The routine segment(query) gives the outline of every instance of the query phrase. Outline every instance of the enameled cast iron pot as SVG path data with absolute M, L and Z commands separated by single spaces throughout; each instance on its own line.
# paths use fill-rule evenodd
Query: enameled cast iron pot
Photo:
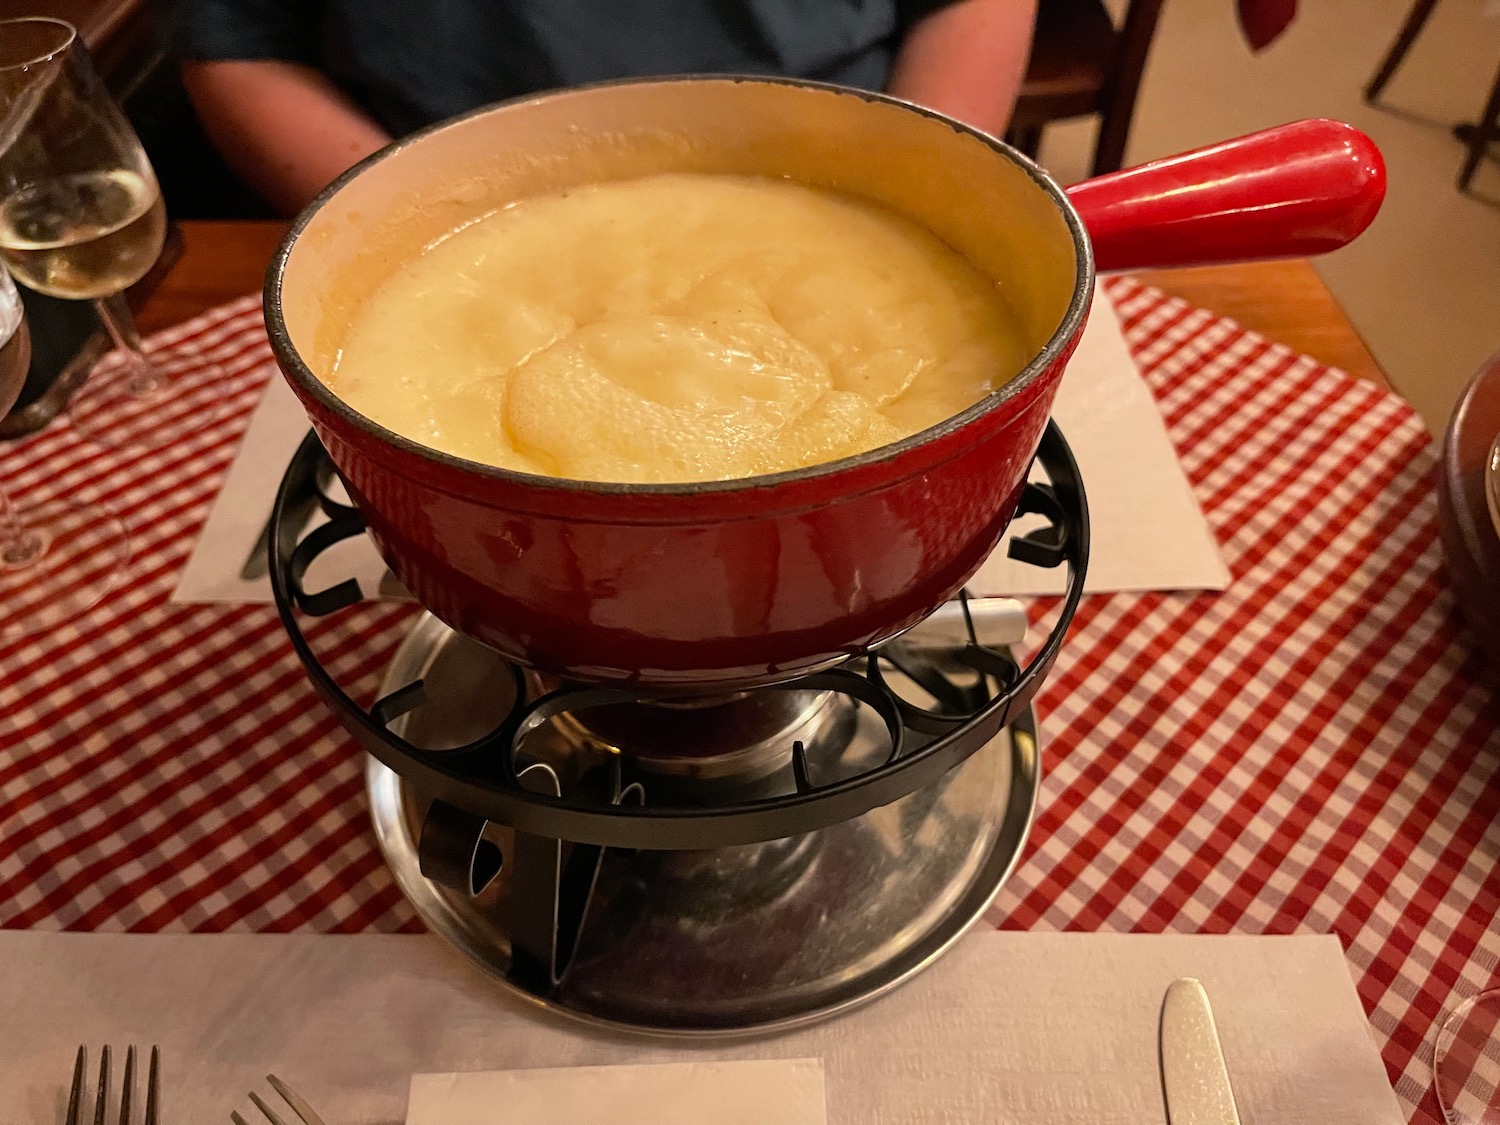
M 1097 267 L 1106 269 L 1317 253 L 1342 245 L 1369 224 L 1384 193 L 1384 170 L 1374 145 L 1348 125 L 1307 121 L 1062 190 L 1027 158 L 987 135 L 891 98 L 822 85 L 770 79 L 686 78 L 619 83 L 561 92 L 480 110 L 396 143 L 339 179 L 300 216 L 272 263 L 266 286 L 266 316 L 274 351 L 389 565 L 418 600 L 444 621 L 516 661 L 565 678 L 671 693 L 713 693 L 783 680 L 843 660 L 908 628 L 954 594 L 997 543 L 1011 518 L 1067 361 L 1084 326 Z M 395 267 L 437 236 L 493 207 L 543 190 L 670 170 L 785 176 L 874 200 L 919 221 L 992 276 L 1020 319 L 1034 357 L 1021 373 L 965 412 L 901 442 L 836 462 L 752 479 L 680 485 L 607 484 L 545 478 L 477 464 L 414 444 L 351 410 L 323 382 L 351 310 Z

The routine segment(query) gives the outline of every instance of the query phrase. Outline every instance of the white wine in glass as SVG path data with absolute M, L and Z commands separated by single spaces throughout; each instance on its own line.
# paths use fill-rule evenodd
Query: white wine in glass
M 43 498 L 27 507 L 14 507 L 5 489 L 0 486 L 0 637 L 35 635 L 91 609 L 123 578 L 129 554 L 129 540 L 123 523 L 103 505 L 81 503 L 65 497 Z M 0 417 L 13 406 L 25 382 L 30 359 L 29 337 L 20 298 L 4 267 L 0 265 Z
M 131 170 L 80 173 L 33 185 L 13 193 L 0 202 L 0 243 L 12 275 L 30 288 L 61 298 L 95 299 L 119 293 L 143 277 L 155 263 L 165 239 L 165 211 L 156 183 Z
M 161 254 L 166 232 L 165 211 L 155 174 L 128 120 L 100 82 L 74 28 L 61 20 L 39 17 L 0 21 L 0 257 L 21 284 L 56 297 L 92 300 L 116 347 L 73 398 L 68 411 L 75 426 L 95 441 L 112 447 L 161 448 L 200 430 L 223 406 L 201 380 L 188 390 L 147 358 L 123 292 L 147 273 Z

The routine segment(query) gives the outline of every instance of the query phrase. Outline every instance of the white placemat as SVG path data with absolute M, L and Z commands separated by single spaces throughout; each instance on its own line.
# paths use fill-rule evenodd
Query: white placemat
M 1156 406 L 1129 353 L 1115 311 L 1102 290 L 1096 293 L 1089 324 L 1064 378 L 1054 412 L 1081 466 L 1089 499 L 1094 547 L 1086 587 L 1091 592 L 1150 589 L 1225 589 L 1231 578 L 1180 466 Z M 244 579 L 241 572 L 265 524 L 284 469 L 309 427 L 304 411 L 283 380 L 274 374 L 171 599 L 175 602 L 269 602 L 272 596 L 267 578 Z M 982 594 L 1041 594 L 1062 592 L 1063 575 L 1013 563 L 1002 545 L 970 585 Z M 368 596 L 380 588 L 385 568 L 367 540 L 348 546 L 339 566 L 350 567 Z
M 1052 412 L 1077 461 L 1085 485 L 1093 543 L 1084 590 L 1091 593 L 1151 590 L 1224 590 L 1232 578 L 1183 471 L 1158 408 L 1129 351 L 1117 313 L 1102 289 L 1096 290 L 1088 324 L 1060 384 Z M 1035 526 L 1035 518 L 1018 520 L 969 585 L 976 594 L 1061 594 L 1065 575 L 1017 563 L 1006 555 L 1010 538 Z
M 555 1068 L 419 1075 L 412 1080 L 406 1125 L 720 1125 L 826 1125 L 823 1066 L 819 1059 L 753 1060 Z
M 1214 1005 L 1228 1067 L 1245 1125 L 1402 1125 L 1336 938 L 977 932 L 914 981 L 854 1014 L 797 1032 L 747 1041 L 675 1042 L 604 1032 L 542 1012 L 512 996 L 435 937 L 387 935 L 122 935 L 0 931 L 0 1108 L 13 1125 L 57 1125 L 77 1044 L 161 1044 L 164 1053 L 166 1122 L 223 1122 L 272 1071 L 293 1085 L 334 1125 L 401 1122 L 414 1074 L 759 1059 L 822 1059 L 830 1125 L 940 1125 L 1013 1122 L 1017 1125 L 1140 1125 L 1164 1121 L 1157 1057 L 1157 1023 L 1164 989 L 1177 976 L 1202 978 Z

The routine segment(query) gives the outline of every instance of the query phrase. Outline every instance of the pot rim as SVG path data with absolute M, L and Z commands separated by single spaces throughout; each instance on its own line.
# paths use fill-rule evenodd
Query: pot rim
M 743 492 L 829 477 L 879 464 L 950 436 L 1015 399 L 1047 371 L 1080 332 L 1091 300 L 1095 281 L 1094 255 L 1084 224 L 1062 188 L 1034 160 L 997 138 L 941 113 L 891 95 L 825 82 L 790 77 L 729 74 L 689 74 L 642 78 L 627 78 L 543 91 L 493 103 L 435 123 L 399 139 L 351 167 L 322 190 L 294 220 L 269 264 L 263 289 L 264 317 L 273 353 L 282 371 L 341 421 L 411 456 L 483 479 L 530 488 L 576 494 L 672 498 Z M 302 233 L 324 206 L 346 185 L 368 169 L 436 133 L 497 110 L 570 94 L 613 87 L 722 82 L 802 87 L 896 106 L 919 114 L 977 140 L 1022 169 L 1057 206 L 1072 239 L 1077 263 L 1073 292 L 1062 320 L 1046 343 L 1015 376 L 968 408 L 912 435 L 862 453 L 781 472 L 721 480 L 663 483 L 590 481 L 533 474 L 475 461 L 429 447 L 388 429 L 350 407 L 308 367 L 290 339 L 282 308 L 282 287 L 286 265 Z

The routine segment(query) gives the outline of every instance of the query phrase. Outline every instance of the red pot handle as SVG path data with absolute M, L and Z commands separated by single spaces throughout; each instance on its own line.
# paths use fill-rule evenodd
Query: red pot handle
M 1341 247 L 1362 232 L 1376 216 L 1385 193 L 1385 165 L 1377 148 L 1365 134 L 1345 123 L 1319 119 L 1296 122 L 1079 183 L 1066 191 L 1089 231 L 1098 270 L 1114 270 L 1320 254 Z

